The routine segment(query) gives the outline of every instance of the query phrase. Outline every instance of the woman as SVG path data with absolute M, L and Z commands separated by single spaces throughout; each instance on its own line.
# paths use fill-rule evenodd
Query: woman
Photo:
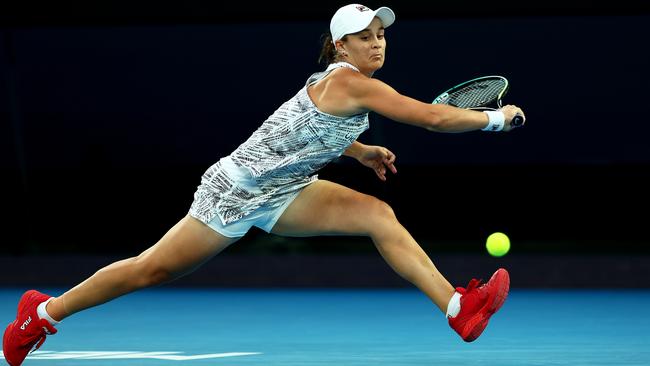
M 439 132 L 459 132 L 483 129 L 510 131 L 514 115 L 523 112 L 515 106 L 506 106 L 499 111 L 486 113 L 421 102 L 400 94 L 383 82 L 372 78 L 373 73 L 383 66 L 386 46 L 385 31 L 394 21 L 394 13 L 386 7 L 372 10 L 357 3 L 341 7 L 333 16 L 330 26 L 331 36 L 324 42 L 321 58 L 329 64 L 326 70 L 312 75 L 302 89 L 269 117 L 251 137 L 228 156 L 221 159 L 204 173 L 188 215 L 167 232 L 159 242 L 136 257 L 116 262 L 100 270 L 80 284 L 56 298 L 32 290 L 25 293 L 19 302 L 17 319 L 6 328 L 3 340 L 3 350 L 10 365 L 20 365 L 31 350 L 40 347 L 48 334 L 54 334 L 59 321 L 77 312 L 106 302 L 133 291 L 171 281 L 191 272 L 256 226 L 275 234 L 289 236 L 312 236 L 326 234 L 369 236 L 383 257 L 396 272 L 424 292 L 449 319 L 449 324 L 467 342 L 480 336 L 491 315 L 504 303 L 509 287 L 508 273 L 500 268 L 485 285 L 478 287 L 479 281 L 472 280 L 467 288 L 454 288 L 439 272 L 423 250 L 399 222 L 389 206 L 378 199 L 332 182 L 317 179 L 316 172 L 341 154 L 352 157 L 374 170 L 379 179 L 385 180 L 387 170 L 396 173 L 394 153 L 383 147 L 363 145 L 355 140 L 368 126 L 368 112 L 373 111 L 393 120 Z

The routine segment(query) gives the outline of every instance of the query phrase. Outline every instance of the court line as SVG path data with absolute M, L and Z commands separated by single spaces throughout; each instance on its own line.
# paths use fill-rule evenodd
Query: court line
M 263 354 L 259 352 L 235 352 L 217 353 L 193 355 L 182 355 L 184 352 L 149 352 L 127 351 L 64 351 L 60 352 L 54 351 L 36 351 L 28 356 L 28 359 L 35 360 L 51 360 L 74 359 L 96 360 L 97 359 L 154 359 L 176 361 L 183 361 L 205 359 L 243 356 L 258 355 Z M 0 353 L 0 358 L 4 358 Z

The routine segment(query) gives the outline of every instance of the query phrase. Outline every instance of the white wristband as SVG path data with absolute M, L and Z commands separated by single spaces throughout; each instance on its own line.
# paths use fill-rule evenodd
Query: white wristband
M 488 125 L 481 130 L 483 131 L 501 131 L 505 124 L 505 115 L 500 111 L 483 111 L 488 115 L 489 121 Z

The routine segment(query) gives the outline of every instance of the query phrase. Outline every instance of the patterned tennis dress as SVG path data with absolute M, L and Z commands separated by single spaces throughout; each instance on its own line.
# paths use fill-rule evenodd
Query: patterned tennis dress
M 242 144 L 229 155 L 207 169 L 194 195 L 194 201 L 190 209 L 190 215 L 207 224 L 217 215 L 225 226 L 239 220 L 262 206 L 277 207 L 300 190 L 317 179 L 317 171 L 342 154 L 369 126 L 367 113 L 346 117 L 335 116 L 319 111 L 308 95 L 307 87 L 328 75 L 331 71 L 341 67 L 348 67 L 358 71 L 354 66 L 343 62 L 330 64 L 325 71 L 316 73 L 310 76 L 305 85 L 296 95 L 284 103 Z

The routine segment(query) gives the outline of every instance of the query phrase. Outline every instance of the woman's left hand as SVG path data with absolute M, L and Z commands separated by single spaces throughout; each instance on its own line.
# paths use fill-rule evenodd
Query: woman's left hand
M 398 173 L 394 165 L 396 157 L 392 152 L 384 147 L 378 146 L 366 145 L 358 159 L 360 163 L 374 170 L 376 174 L 382 181 L 386 181 L 386 168 L 388 168 L 393 174 Z

